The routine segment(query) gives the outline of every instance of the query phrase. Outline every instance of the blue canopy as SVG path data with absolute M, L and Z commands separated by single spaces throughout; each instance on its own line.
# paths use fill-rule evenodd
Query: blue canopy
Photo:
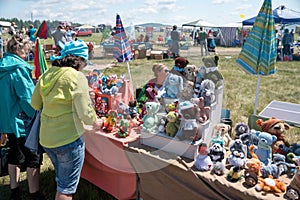
M 287 8 L 283 5 L 280 6 L 273 10 L 273 14 L 275 23 L 282 24 L 300 24 L 300 12 Z M 252 17 L 252 18 L 245 20 L 242 22 L 244 26 L 247 25 L 253 25 L 256 19 L 256 17 Z

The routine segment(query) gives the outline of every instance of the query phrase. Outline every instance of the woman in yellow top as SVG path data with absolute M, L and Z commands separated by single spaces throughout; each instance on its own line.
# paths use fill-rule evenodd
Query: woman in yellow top
M 83 137 L 84 129 L 83 124 L 94 125 L 94 128 L 99 128 L 101 125 L 100 121 L 96 119 L 96 115 L 91 103 L 88 91 L 88 83 L 86 78 L 80 70 L 86 65 L 88 57 L 88 47 L 83 41 L 79 40 L 65 43 L 60 56 L 54 56 L 50 59 L 53 60 L 52 67 L 43 74 L 36 85 L 31 102 L 32 107 L 37 110 L 42 110 L 41 114 L 40 143 L 44 148 L 51 160 L 55 168 L 57 185 L 56 200 L 65 199 L 71 199 L 77 188 L 84 159 L 84 149 L 85 149 Z

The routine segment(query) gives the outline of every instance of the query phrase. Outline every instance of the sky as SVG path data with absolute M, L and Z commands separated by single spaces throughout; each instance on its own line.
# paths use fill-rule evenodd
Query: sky
M 201 19 L 213 24 L 220 25 L 230 23 L 239 22 L 257 15 L 264 0 L 75 0 L 0 0 L 0 17 L 9 18 L 17 18 L 25 20 L 54 20 L 75 22 L 83 24 L 95 25 L 102 24 L 106 24 L 115 25 L 116 14 L 119 13 L 121 17 L 124 26 L 136 25 L 146 23 L 160 23 L 168 25 L 174 25 L 181 26 L 182 24 Z M 284 5 L 289 8 L 300 12 L 300 0 L 272 0 L 273 9 L 281 5 Z

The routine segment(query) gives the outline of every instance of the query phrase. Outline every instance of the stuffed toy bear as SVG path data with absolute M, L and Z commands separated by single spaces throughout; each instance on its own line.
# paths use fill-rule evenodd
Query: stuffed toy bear
M 270 164 L 271 162 L 272 156 L 272 152 L 271 145 L 276 141 L 277 137 L 266 132 L 263 132 L 257 131 L 256 134 L 258 138 L 258 142 L 257 146 L 252 145 L 251 147 L 250 145 L 249 151 L 253 151 L 257 156 L 260 161 L 266 165 Z
M 260 126 L 263 132 L 266 132 L 272 135 L 276 136 L 277 140 L 282 140 L 285 144 L 285 145 L 289 147 L 290 146 L 288 142 L 285 139 L 285 131 L 290 129 L 289 125 L 281 120 L 277 119 L 273 117 L 265 121 L 261 120 L 263 119 L 258 119 L 256 122 L 258 126 Z
M 215 125 L 214 128 L 217 131 L 215 132 L 219 132 L 224 141 L 224 147 L 229 147 L 232 140 L 232 139 L 229 134 L 229 131 L 231 127 L 230 125 L 223 123 L 219 123 Z
M 165 129 L 166 135 L 171 136 L 169 137 L 174 137 L 176 134 L 179 128 L 179 122 L 177 114 L 175 111 L 172 111 L 168 113 L 166 117 L 167 121 Z
M 156 102 L 146 102 L 146 115 L 143 117 L 142 122 L 143 120 L 142 130 L 149 132 L 151 132 L 155 131 L 156 127 L 158 123 L 158 119 L 157 114 L 160 108 L 160 104 Z
M 206 68 L 206 72 L 204 78 L 204 79 L 208 79 L 213 81 L 217 89 L 219 87 L 223 84 L 223 77 L 219 71 L 218 70 L 218 62 L 219 58 L 216 54 L 214 57 L 209 56 L 202 59 L 203 63 Z
M 159 119 L 158 128 L 158 132 L 161 133 L 165 133 L 166 124 L 167 122 L 165 114 L 164 116 L 163 116 Z
M 203 171 L 209 171 L 213 165 L 213 161 L 212 163 L 210 156 L 208 156 L 207 144 L 206 143 L 202 143 L 198 145 L 197 151 L 195 156 L 196 156 L 195 160 L 194 165 L 198 170 Z
M 193 97 L 194 91 L 194 82 L 187 80 L 184 85 L 183 89 L 181 93 L 182 93 L 180 100 L 180 101 L 184 101 L 189 100 Z
M 197 118 L 199 115 L 199 110 L 197 106 L 189 101 L 185 101 L 180 103 L 179 104 L 179 114 L 180 114 L 182 118 L 181 119 L 180 127 L 179 131 L 176 136 L 179 140 L 188 140 L 194 142 L 200 139 L 201 137 L 199 130 L 199 126 Z
M 200 114 L 199 118 L 199 122 L 201 123 L 205 123 L 209 118 L 211 107 L 209 106 L 205 106 L 204 98 L 202 97 L 198 97 L 200 98 L 193 98 L 192 97 L 191 102 L 197 105 L 198 107 L 200 112 L 198 113 Z
M 206 68 L 203 66 L 201 66 L 197 69 L 196 74 L 196 75 L 194 87 L 194 93 L 193 97 L 196 98 L 200 97 L 200 90 L 201 84 L 204 79 L 204 75 L 206 74 Z
M 166 79 L 164 83 L 165 92 L 163 96 L 163 97 L 167 98 L 176 99 L 174 98 L 179 98 L 181 97 L 181 93 L 183 89 L 183 81 L 182 77 L 171 73 L 166 77 Z
M 194 83 L 196 80 L 196 70 L 197 70 L 195 65 L 187 65 L 185 68 L 184 74 L 185 78 L 189 81 L 192 81 Z
M 215 94 L 215 86 L 214 82 L 208 79 L 206 79 L 202 81 L 200 87 L 200 97 L 203 97 L 205 102 L 205 106 L 211 106 L 212 103 L 214 103 L 216 99 Z
M 250 131 L 249 127 L 246 123 L 242 122 L 238 122 L 235 126 L 234 130 L 235 132 L 235 139 L 236 139 L 240 138 L 240 134 L 241 135 L 245 133 L 248 133 Z
M 177 75 L 182 77 L 182 78 L 186 77 L 184 75 L 185 71 L 185 67 L 189 64 L 189 62 L 186 58 L 182 57 L 177 57 L 175 60 L 175 64 L 171 70 L 170 72 Z

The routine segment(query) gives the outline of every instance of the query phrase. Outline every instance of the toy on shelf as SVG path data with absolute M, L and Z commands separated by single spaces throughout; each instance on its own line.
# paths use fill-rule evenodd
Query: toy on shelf
M 249 127 L 246 123 L 242 122 L 238 122 L 235 126 L 234 129 L 235 135 L 235 139 L 239 139 L 242 134 L 245 134 L 250 132 L 250 128 Z
M 155 132 L 156 129 L 158 124 L 158 119 L 157 114 L 160 107 L 160 104 L 156 102 L 146 102 L 146 115 L 143 117 L 142 122 L 143 120 L 142 130 L 149 132 Z
M 116 126 L 116 123 L 117 115 L 116 111 L 110 110 L 109 109 L 107 116 L 104 120 L 102 130 L 103 128 L 103 131 L 107 132 L 111 132 L 115 130 Z
M 229 131 L 231 127 L 230 125 L 222 123 L 219 123 L 214 126 L 214 130 L 217 132 L 219 132 L 224 142 L 224 147 L 227 148 L 229 147 L 232 141 L 232 139 L 229 134 Z
M 209 120 L 210 110 L 211 112 L 211 107 L 209 106 L 205 106 L 204 98 L 202 97 L 198 97 L 200 98 L 193 98 L 192 97 L 191 102 L 197 105 L 199 109 L 199 121 L 200 123 L 204 123 Z
M 130 136 L 130 121 L 129 123 L 130 118 L 122 118 L 120 121 L 120 123 L 118 127 L 118 136 L 122 138 L 124 138 L 128 136 L 129 134 Z
M 166 116 L 167 123 L 166 124 L 165 130 L 166 134 L 167 135 L 171 137 L 174 137 L 178 131 L 179 127 L 178 113 L 177 113 L 174 111 L 170 111 Z
M 181 76 L 170 73 L 169 74 L 164 82 L 165 93 L 164 93 L 163 97 L 167 98 L 176 99 L 177 99 L 181 97 L 181 93 L 183 89 L 183 78 Z

